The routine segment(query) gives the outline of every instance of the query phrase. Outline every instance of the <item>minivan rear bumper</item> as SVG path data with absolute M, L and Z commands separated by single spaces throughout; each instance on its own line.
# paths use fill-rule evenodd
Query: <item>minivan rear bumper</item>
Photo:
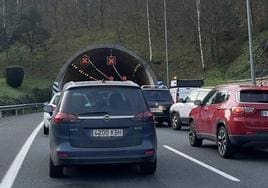
M 237 146 L 252 147 L 268 148 L 268 133 L 256 133 L 258 134 L 250 135 L 233 135 L 229 136 L 230 140 L 232 144 Z
M 156 149 L 149 147 L 145 147 L 141 145 L 137 146 L 126 147 L 116 148 L 77 148 L 73 147 L 67 142 L 66 142 L 59 145 L 55 151 L 51 150 L 51 156 L 52 160 L 55 165 L 61 165 L 65 166 L 74 165 L 100 164 L 117 164 L 132 163 L 136 163 L 153 162 L 156 158 Z M 149 152 L 153 150 L 153 153 Z

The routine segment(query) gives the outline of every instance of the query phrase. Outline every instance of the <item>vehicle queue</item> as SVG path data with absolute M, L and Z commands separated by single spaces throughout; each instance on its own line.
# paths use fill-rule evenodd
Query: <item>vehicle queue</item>
M 152 86 L 143 86 L 139 88 L 136 84 L 132 83 L 108 81 L 108 84 L 104 82 L 99 83 L 86 82 L 72 83 L 67 83 L 61 94 L 55 94 L 60 97 L 57 107 L 47 104 L 44 109 L 46 113 L 50 114 L 51 122 L 49 127 L 54 133 L 49 135 L 50 143 L 50 176 L 55 178 L 63 175 L 63 167 L 73 164 L 126 163 L 134 164 L 139 164 L 142 173 L 152 174 L 156 171 L 157 163 L 157 154 L 155 129 L 151 129 L 153 119 L 156 126 L 171 126 L 174 130 L 179 130 L 184 126 L 189 126 L 189 142 L 192 147 L 201 147 L 203 139 L 209 140 L 216 143 L 220 156 L 224 158 L 231 158 L 242 147 L 259 147 L 264 148 L 268 147 L 268 86 L 254 86 L 234 84 L 219 86 L 212 88 L 198 88 L 192 89 L 186 97 L 177 101 L 173 101 L 171 94 L 166 87 Z M 135 159 L 129 155 L 123 155 L 120 152 L 116 154 L 117 150 L 123 147 L 126 150 L 133 151 L 132 147 L 137 148 L 141 148 L 132 154 L 139 157 Z M 58 137 L 63 133 L 71 136 L 67 145 L 65 140 Z M 93 151 L 92 148 L 99 148 L 97 150 L 107 154 L 107 147 L 110 152 L 108 156 L 104 156 L 101 152 Z M 99 92 L 92 95 L 93 90 L 89 92 L 82 89 L 88 88 L 93 89 Z M 149 137 L 142 136 L 142 133 L 146 130 Z M 77 108 L 67 106 L 73 103 Z M 107 92 L 113 87 L 113 92 Z M 94 155 L 93 159 L 87 156 Z M 117 92 L 117 97 L 112 96 Z M 149 141 L 150 145 L 144 144 Z M 122 90 L 126 86 L 126 91 Z M 78 148 L 83 148 L 80 152 Z M 66 124 L 68 129 L 65 130 Z M 61 151 L 57 150 L 61 147 Z

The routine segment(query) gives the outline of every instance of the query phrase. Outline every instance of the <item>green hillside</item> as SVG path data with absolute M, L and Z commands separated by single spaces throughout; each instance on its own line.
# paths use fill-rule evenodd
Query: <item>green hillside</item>
M 42 1 L 38 5 L 34 1 L 26 0 L 17 11 L 11 7 L 16 6 L 16 1 L 12 0 L 7 2 L 7 13 L 6 28 L 0 28 L 0 69 L 3 73 L 6 67 L 12 65 L 24 65 L 26 75 L 22 86 L 18 89 L 13 89 L 7 86 L 2 75 L 0 77 L 0 96 L 18 97 L 30 94 L 34 88 L 50 88 L 60 68 L 68 58 L 80 49 L 86 46 L 101 43 L 115 43 L 132 50 L 146 60 L 156 74 L 159 79 L 165 80 L 165 53 L 163 7 L 161 0 L 149 1 L 153 59 L 149 63 L 149 55 L 147 26 L 146 5 L 145 0 L 122 0 L 112 1 L 108 0 L 96 1 L 91 0 L 71 1 Z M 214 85 L 230 80 L 250 78 L 250 67 L 248 63 L 248 52 L 247 23 L 245 11 L 245 4 L 244 0 L 230 1 L 215 0 L 212 4 L 210 0 L 204 0 L 201 6 L 201 30 L 204 48 L 205 70 L 201 68 L 196 22 L 196 9 L 194 1 L 168 1 L 167 5 L 169 62 L 170 78 L 176 77 L 180 79 L 205 78 L 205 85 Z M 266 0 L 257 0 L 252 2 L 254 37 L 254 52 L 256 56 L 256 64 L 257 76 L 268 75 L 267 47 L 268 33 L 267 7 L 262 6 Z M 27 38 L 28 34 L 33 34 L 32 38 Z M 4 21 L 0 17 L 0 24 Z

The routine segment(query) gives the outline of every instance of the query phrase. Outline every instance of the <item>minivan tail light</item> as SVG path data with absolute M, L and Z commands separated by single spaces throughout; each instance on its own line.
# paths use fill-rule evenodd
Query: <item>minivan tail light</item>
M 143 112 L 136 114 L 134 118 L 132 119 L 135 121 L 154 121 L 154 117 L 152 113 L 149 111 L 145 111 L 147 112 Z
M 77 118 L 77 116 L 70 113 L 60 112 L 59 112 L 54 116 L 53 121 L 55 124 L 64 123 L 68 123 L 77 122 L 81 121 Z

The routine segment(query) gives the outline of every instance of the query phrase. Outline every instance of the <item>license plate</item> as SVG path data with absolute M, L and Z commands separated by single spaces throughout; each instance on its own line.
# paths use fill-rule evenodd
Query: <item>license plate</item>
M 151 112 L 162 112 L 164 111 L 158 108 L 150 108 Z
M 262 116 L 267 117 L 268 117 L 268 111 L 262 111 Z
M 123 136 L 123 129 L 93 129 L 92 136 L 95 137 L 118 137 Z

